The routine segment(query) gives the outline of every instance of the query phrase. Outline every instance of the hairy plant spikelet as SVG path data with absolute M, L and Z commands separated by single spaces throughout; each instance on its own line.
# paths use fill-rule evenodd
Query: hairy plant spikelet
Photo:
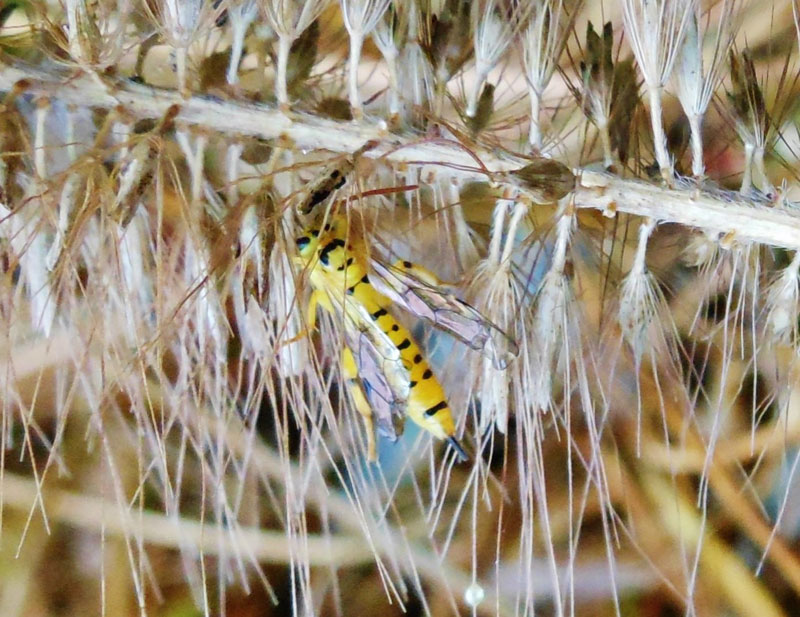
M 791 615 L 800 591 L 800 558 L 796 555 L 800 418 L 797 408 L 800 241 L 796 131 L 791 122 L 798 86 L 800 3 L 743 0 L 608 0 L 604 2 L 487 0 L 17 0 L 0 4 L 0 528 L 0 604 L 4 614 L 105 614 L 302 615 L 391 614 L 570 615 L 588 614 Z

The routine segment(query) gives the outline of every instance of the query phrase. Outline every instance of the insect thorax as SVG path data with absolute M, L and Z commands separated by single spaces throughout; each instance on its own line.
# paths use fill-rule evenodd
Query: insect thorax
M 363 253 L 363 244 L 355 235 L 348 232 L 348 224 L 344 217 L 336 216 L 329 221 L 321 228 L 317 225 L 309 226 L 296 240 L 301 264 L 310 268 L 311 284 L 318 289 L 324 289 L 335 296 L 350 295 L 367 305 L 382 304 L 379 294 L 368 285 L 362 283 L 368 283 L 367 268 L 359 253 Z

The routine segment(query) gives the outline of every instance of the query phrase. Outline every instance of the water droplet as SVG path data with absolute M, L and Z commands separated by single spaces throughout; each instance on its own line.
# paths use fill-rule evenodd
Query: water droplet
M 485 599 L 485 591 L 478 583 L 474 582 L 465 590 L 464 597 L 465 603 L 471 607 L 476 607 Z

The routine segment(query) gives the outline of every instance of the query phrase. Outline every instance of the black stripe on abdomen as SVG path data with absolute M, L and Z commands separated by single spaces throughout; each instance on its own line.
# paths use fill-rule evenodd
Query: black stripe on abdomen
M 424 415 L 429 417 L 434 415 L 438 412 L 448 407 L 447 403 L 443 400 L 431 407 L 430 407 L 424 411 Z

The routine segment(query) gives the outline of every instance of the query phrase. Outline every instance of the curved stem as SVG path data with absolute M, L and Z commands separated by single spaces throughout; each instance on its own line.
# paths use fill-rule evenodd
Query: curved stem
M 504 232 L 505 215 L 508 204 L 508 200 L 500 199 L 495 204 L 493 220 L 492 219 L 491 239 L 487 258 L 487 262 L 499 266 L 500 253 L 501 247 L 501 242 Z
M 615 164 L 615 158 L 612 149 L 611 141 L 607 121 L 597 126 L 601 142 L 605 169 L 609 169 Z M 622 161 L 623 167 L 626 161 Z
M 755 148 L 753 163 L 758 176 L 757 180 L 761 191 L 766 194 L 770 194 L 775 190 L 766 173 L 765 162 L 764 163 L 765 150 L 763 145 L 760 145 Z
M 362 108 L 358 86 L 358 71 L 360 63 L 361 51 L 363 44 L 363 34 L 359 31 L 354 30 L 350 32 L 350 48 L 348 74 L 349 92 L 349 101 L 354 117 L 360 118 L 362 113 Z
M 390 116 L 394 116 L 400 113 L 401 99 L 399 88 L 397 65 L 397 54 L 383 56 L 387 64 L 388 72 L 389 87 L 390 91 L 389 96 L 389 103 L 388 107 Z
M 651 122 L 656 159 L 659 165 L 662 177 L 669 182 L 673 179 L 673 170 L 671 158 L 667 148 L 667 140 L 663 125 L 661 96 L 663 91 L 661 87 L 648 87 L 648 92 L 650 104 L 650 110 Z
M 690 129 L 691 133 L 692 165 L 692 173 L 696 178 L 700 178 L 704 176 L 705 172 L 703 150 L 702 127 L 702 116 L 698 114 L 692 114 L 689 118 Z
M 233 24 L 232 41 L 230 58 L 226 76 L 227 83 L 231 85 L 238 83 L 238 71 L 242 56 L 244 47 L 244 39 L 248 23 L 243 23 L 238 21 Z
M 478 101 L 479 101 L 481 90 L 486 79 L 488 71 L 483 69 L 479 69 L 476 74 L 476 80 L 469 98 L 466 110 L 466 115 L 471 118 L 474 117 L 477 112 Z
M 542 145 L 542 137 L 540 121 L 541 105 L 541 99 L 538 93 L 529 88 L 530 108 L 531 108 L 530 117 L 529 137 L 528 140 L 530 146 L 537 151 L 541 151 Z
M 280 108 L 284 110 L 289 108 L 289 98 L 287 86 L 287 74 L 288 58 L 292 42 L 292 37 L 283 34 L 279 36 L 277 72 L 275 88 L 276 96 Z
M 748 194 L 752 186 L 752 172 L 754 149 L 754 145 L 750 142 L 746 142 L 744 145 L 745 156 L 744 163 L 744 171 L 740 189 L 740 193 L 744 195 Z
M 648 218 L 640 225 L 636 250 L 631 268 L 629 272 L 628 276 L 640 276 L 646 271 L 646 258 L 648 241 L 651 234 L 655 227 L 655 220 Z

